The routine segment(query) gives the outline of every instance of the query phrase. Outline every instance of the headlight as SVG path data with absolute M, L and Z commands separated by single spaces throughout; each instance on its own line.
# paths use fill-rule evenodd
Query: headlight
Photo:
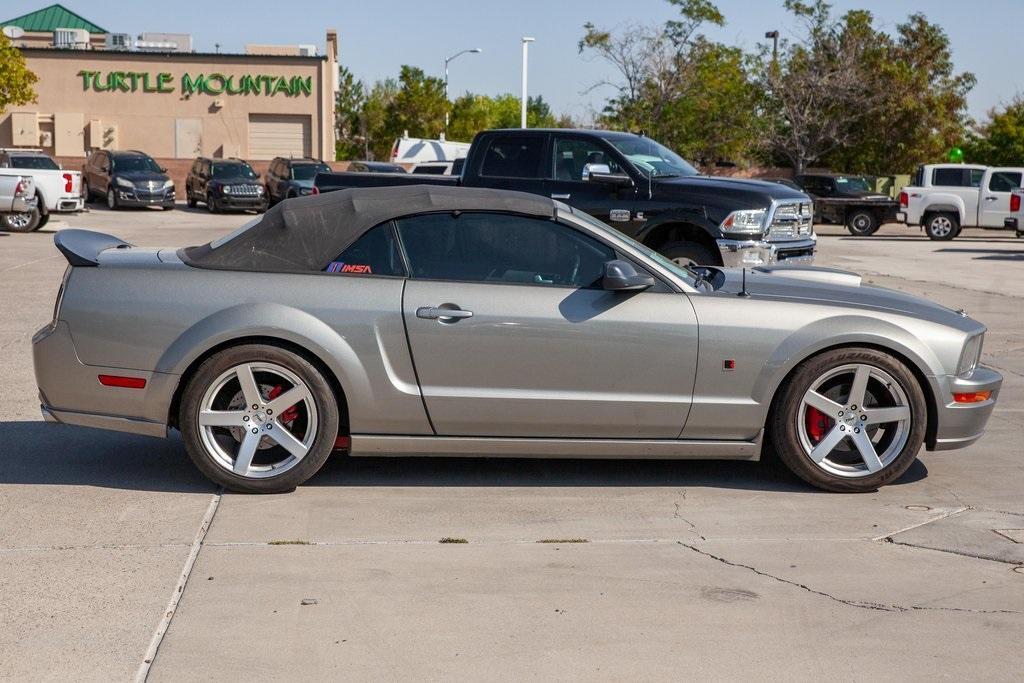
M 755 209 L 749 210 L 734 211 L 719 225 L 724 232 L 733 232 L 755 234 L 763 233 L 764 223 L 767 213 L 767 209 Z
M 957 375 L 962 376 L 969 375 L 975 368 L 979 361 L 983 345 L 984 333 L 981 333 L 969 338 L 964 345 L 957 368 Z
M 174 184 L 172 180 L 168 180 L 163 184 L 162 189 L 166 190 L 169 189 L 173 189 L 174 185 Z
M 132 182 L 122 177 L 115 177 L 115 184 L 121 187 L 130 189 L 134 189 Z
M 257 186 L 256 189 L 256 193 L 261 196 L 264 192 L 264 187 L 262 186 Z
M 305 187 L 301 187 L 298 192 L 302 195 L 308 195 L 312 193 L 312 188 Z
M 231 194 L 233 188 L 229 185 L 225 185 L 221 187 L 223 194 Z

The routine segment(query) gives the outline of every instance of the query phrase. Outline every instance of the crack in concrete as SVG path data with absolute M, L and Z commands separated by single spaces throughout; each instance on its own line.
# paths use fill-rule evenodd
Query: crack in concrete
M 674 519 L 679 519 L 688 525 L 689 531 L 698 537 L 703 541 L 707 540 L 697 529 L 696 525 L 690 520 L 684 517 L 680 513 L 681 510 L 679 501 L 674 503 L 675 510 L 673 516 Z M 685 491 L 683 494 L 683 498 L 685 501 Z
M 872 538 L 873 541 L 881 541 L 892 542 L 892 538 L 897 535 L 908 531 L 918 529 L 933 523 L 944 520 L 956 515 L 974 509 L 971 505 L 962 507 L 927 520 L 923 522 L 918 523 Z
M 917 611 L 937 611 L 960 612 L 979 614 L 999 614 L 1022 615 L 1024 612 L 1013 610 L 992 610 L 937 606 L 888 604 L 869 601 L 862 601 L 845 599 L 792 580 L 771 574 L 750 565 L 732 561 L 678 540 L 678 544 L 698 554 L 729 566 L 747 570 L 755 574 L 799 589 L 849 607 L 885 612 L 898 613 Z

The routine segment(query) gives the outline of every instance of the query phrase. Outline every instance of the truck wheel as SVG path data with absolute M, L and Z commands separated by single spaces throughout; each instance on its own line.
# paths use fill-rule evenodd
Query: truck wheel
M 718 260 L 708 249 L 701 245 L 693 242 L 678 241 L 662 245 L 657 251 L 675 263 L 681 266 L 694 265 L 718 265 Z
M 874 212 L 867 210 L 856 210 L 847 216 L 846 226 L 849 232 L 855 236 L 869 236 L 875 233 L 880 227 L 878 219 Z
M 958 217 L 950 213 L 936 213 L 929 216 L 925 222 L 925 231 L 930 240 L 945 241 L 951 240 L 958 234 L 960 227 Z
M 0 226 L 4 230 L 11 232 L 27 233 L 36 230 L 40 225 L 41 216 L 38 210 L 34 210 L 30 212 L 10 213 L 0 214 Z
M 47 224 L 50 218 L 50 213 L 40 214 L 39 222 L 34 229 L 36 230 L 40 229 Z

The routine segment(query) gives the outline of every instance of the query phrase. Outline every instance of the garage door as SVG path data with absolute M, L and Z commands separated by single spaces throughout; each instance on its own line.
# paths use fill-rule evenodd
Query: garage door
M 278 156 L 289 157 L 309 157 L 311 152 L 311 120 L 309 116 L 295 115 L 263 115 L 251 114 L 249 118 L 249 158 L 255 160 L 267 160 Z

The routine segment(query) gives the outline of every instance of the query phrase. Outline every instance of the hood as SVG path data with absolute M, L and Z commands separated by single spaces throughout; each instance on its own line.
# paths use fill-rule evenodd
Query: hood
M 158 181 L 162 183 L 170 179 L 166 174 L 152 171 L 115 171 L 114 176 L 124 178 L 134 183 L 149 181 Z
M 741 208 L 760 208 L 768 206 L 773 200 L 795 200 L 810 201 L 807 194 L 778 183 L 748 179 L 740 179 L 711 176 L 696 175 L 670 178 L 654 179 L 652 188 L 655 198 L 676 196 L 703 197 L 703 203 L 710 206 L 727 205 L 732 209 Z
M 746 290 L 751 296 L 814 303 L 830 304 L 895 313 L 964 329 L 972 329 L 973 321 L 953 310 L 920 297 L 889 289 L 863 283 L 861 276 L 855 273 L 836 269 L 807 266 L 765 266 L 746 270 Z M 743 286 L 743 268 L 721 269 L 725 274 L 725 283 L 716 291 L 739 294 Z

